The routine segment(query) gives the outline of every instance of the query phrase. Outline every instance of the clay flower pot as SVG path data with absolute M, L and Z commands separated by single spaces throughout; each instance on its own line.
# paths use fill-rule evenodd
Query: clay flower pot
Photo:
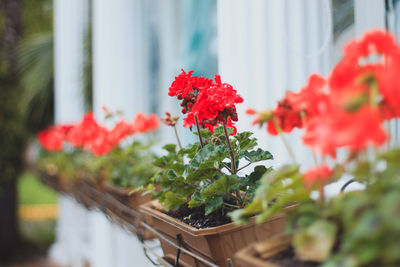
M 135 210 L 138 210 L 139 206 L 150 201 L 151 199 L 151 194 L 143 195 L 142 196 L 143 191 L 139 191 L 131 194 L 129 194 L 132 190 L 132 188 L 122 188 L 106 183 L 104 185 L 104 191 L 110 195 L 123 204 Z
M 242 249 L 236 253 L 235 258 L 235 262 L 241 266 L 254 267 L 279 267 L 280 265 L 272 262 L 267 259 L 285 250 L 290 247 L 291 237 L 286 235 L 280 235 L 265 241 L 254 243 Z
M 122 188 L 109 184 L 104 184 L 103 191 L 117 201 L 111 201 L 110 198 L 106 198 L 105 202 L 106 208 L 116 215 L 137 228 L 137 232 L 140 236 L 144 231 L 141 226 L 141 222 L 142 222 L 144 218 L 142 214 L 138 213 L 139 206 L 150 201 L 151 201 L 151 195 L 142 195 L 143 191 L 140 191 L 129 194 L 133 189 L 127 188 Z M 154 234 L 148 231 L 145 231 L 143 236 L 144 240 L 152 239 L 155 237 Z M 145 222 L 149 225 L 152 225 L 152 220 L 150 218 Z
M 255 217 L 251 218 L 249 224 L 245 225 L 238 225 L 233 223 L 229 223 L 221 226 L 199 229 L 193 227 L 160 211 L 161 207 L 156 200 L 140 206 L 140 211 L 153 221 L 153 227 L 171 241 L 178 245 L 178 239 L 182 247 L 199 256 L 219 266 L 228 266 L 227 259 L 229 258 L 233 259 L 234 254 L 239 250 L 255 242 L 269 239 L 284 232 L 286 225 L 286 217 L 284 213 L 278 215 L 259 225 L 255 224 Z M 179 261 L 180 265 L 199 266 L 206 266 L 205 264 L 181 251 Z M 177 252 L 177 248 L 160 239 L 165 258 L 175 259 Z M 242 266 L 235 263 L 234 266 Z
M 42 182 L 44 184 L 58 192 L 65 193 L 69 193 L 70 191 L 72 186 L 72 182 L 68 179 L 64 179 L 57 174 L 50 173 L 47 171 L 43 171 L 39 170 L 38 172 L 40 179 Z

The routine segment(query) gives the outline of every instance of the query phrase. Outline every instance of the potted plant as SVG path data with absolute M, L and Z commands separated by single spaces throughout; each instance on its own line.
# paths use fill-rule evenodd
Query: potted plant
M 135 209 L 138 205 L 150 200 L 150 197 L 142 197 L 140 192 L 129 194 L 134 189 L 150 183 L 150 178 L 154 173 L 154 169 L 151 164 L 154 155 L 150 152 L 151 142 L 147 144 L 132 140 L 130 136 L 155 130 L 160 126 L 156 115 L 137 114 L 132 122 L 127 122 L 122 119 L 117 122 L 111 130 L 97 123 L 92 114 L 88 112 L 81 121 L 74 125 L 63 125 L 51 126 L 39 133 L 39 140 L 43 147 L 53 153 L 46 152 L 39 162 L 40 166 L 58 176 L 76 180 L 74 193 L 79 197 L 82 193 L 90 194 L 95 202 L 101 206 L 103 199 L 103 195 L 108 194 L 125 205 Z M 106 119 L 114 119 L 119 112 L 113 113 L 104 108 L 106 115 Z M 66 143 L 63 151 L 63 144 Z
M 298 93 L 287 93 L 284 100 L 279 102 L 277 109 L 257 114 L 256 122 L 261 125 L 266 122 L 270 133 L 289 131 L 295 127 L 304 128 L 303 142 L 311 148 L 315 154 L 316 166 L 302 172 L 296 164 L 286 166 L 265 176 L 256 192 L 253 202 L 243 209 L 235 211 L 230 215 L 237 221 L 246 220 L 255 214 L 259 214 L 256 222 L 260 223 L 277 213 L 287 205 L 294 202 L 299 204 L 289 213 L 287 233 L 293 238 L 280 242 L 273 243 L 254 244 L 237 254 L 238 260 L 247 266 L 264 266 L 292 264 L 334 266 L 396 266 L 400 264 L 399 250 L 400 230 L 398 224 L 400 213 L 400 169 L 399 165 L 400 149 L 391 141 L 384 125 L 400 118 L 400 90 L 397 78 L 400 68 L 400 48 L 396 43 L 394 37 L 385 31 L 375 30 L 365 34 L 361 39 L 354 40 L 345 47 L 343 60 L 332 70 L 327 82 L 320 76 L 312 75 L 307 85 Z M 349 177 L 365 186 L 364 190 L 345 192 L 331 198 L 326 198 L 324 188 L 326 184 L 336 181 L 342 177 Z M 336 157 L 336 153 L 342 149 L 342 157 L 339 161 Z M 328 90 L 323 90 L 327 84 Z
M 230 85 L 222 82 L 217 74 L 214 81 L 201 77 L 192 76 L 192 71 L 188 73 L 182 70 L 181 74 L 176 77 L 169 90 L 169 96 L 175 96 L 181 101 L 182 113 L 187 115 L 184 119 L 184 126 L 188 128 L 195 127 L 198 141 L 183 148 L 177 135 L 178 145 L 170 144 L 163 146 L 167 154 L 159 157 L 152 163 L 160 169 L 154 177 L 154 182 L 159 184 L 161 188 L 153 190 L 156 201 L 143 205 L 141 211 L 154 221 L 153 227 L 171 240 L 205 259 L 221 266 L 227 265 L 227 259 L 232 258 L 235 252 L 251 242 L 271 237 L 282 232 L 285 224 L 285 218 L 283 214 L 278 215 L 261 225 L 255 225 L 254 220 L 245 227 L 232 223 L 227 213 L 236 209 L 243 208 L 251 201 L 261 176 L 272 169 L 261 163 L 246 173 L 242 171 L 252 164 L 273 159 L 272 154 L 260 148 L 256 149 L 257 141 L 250 132 L 237 133 L 233 122 L 238 120 L 235 105 L 244 101 Z M 165 256 L 190 266 L 202 265 L 202 263 L 172 246 L 164 240 L 160 240 Z M 163 121 L 175 129 L 178 118 L 167 114 Z

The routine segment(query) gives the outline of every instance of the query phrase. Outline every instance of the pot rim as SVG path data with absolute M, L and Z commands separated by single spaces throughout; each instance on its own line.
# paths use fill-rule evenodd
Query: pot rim
M 152 201 L 144 204 L 139 207 L 140 212 L 154 217 L 176 227 L 181 230 L 190 234 L 194 236 L 200 236 L 213 235 L 230 232 L 234 232 L 243 229 L 251 227 L 255 224 L 256 216 L 251 217 L 249 223 L 245 225 L 233 222 L 218 226 L 198 229 L 185 223 L 162 212 L 155 208 L 157 207 L 161 209 L 162 208 L 160 204 L 156 199 Z M 275 220 L 281 219 L 281 218 L 286 215 L 282 212 L 268 219 L 265 223 Z M 291 205 L 284 209 L 289 209 L 296 205 Z

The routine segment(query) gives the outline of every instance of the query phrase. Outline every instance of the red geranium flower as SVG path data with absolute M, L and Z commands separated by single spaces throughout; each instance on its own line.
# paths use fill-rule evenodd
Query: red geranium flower
M 204 88 L 200 93 L 195 104 L 194 104 L 190 113 L 184 121 L 184 127 L 191 127 L 195 122 L 194 116 L 198 118 L 199 122 L 204 128 L 209 128 L 211 131 L 217 124 L 228 123 L 230 118 L 231 120 L 230 124 L 233 126 L 232 121 L 237 121 L 238 119 L 235 104 L 243 102 L 243 98 L 237 94 L 237 91 L 233 89 L 232 85 L 225 83 L 221 83 L 220 76 L 216 74 L 215 79 L 216 83 L 208 88 Z
M 90 112 L 86 114 L 85 115 L 81 122 L 79 123 L 73 128 L 69 131 L 68 136 L 68 140 L 72 145 L 76 147 L 83 146 L 92 140 L 96 138 L 98 132 L 101 127 L 95 120 L 95 119 L 92 112 Z
M 307 84 L 303 87 L 299 93 L 288 92 L 285 97 L 288 101 L 295 112 L 305 112 L 305 118 L 318 114 L 322 111 L 326 109 L 327 103 L 329 102 L 329 98 L 327 94 L 323 90 L 326 84 L 325 79 L 321 76 L 317 74 L 312 74 L 309 78 Z
M 135 115 L 133 122 L 133 126 L 135 131 L 142 133 L 150 131 L 153 131 L 159 128 L 160 125 L 157 116 L 153 114 L 147 115 L 141 112 L 140 112 Z
M 381 125 L 381 121 L 378 111 L 368 106 L 365 106 L 360 109 L 351 113 L 338 109 L 332 109 L 328 112 L 312 118 L 305 123 L 305 133 L 303 137 L 303 142 L 324 155 L 330 155 L 335 158 L 336 149 L 342 147 L 348 148 L 352 151 L 358 151 L 365 148 L 369 145 L 380 146 L 386 141 L 386 134 Z
M 187 73 L 182 69 L 182 73 L 178 76 L 176 76 L 169 90 L 168 96 L 177 96 L 178 100 L 182 100 L 181 105 L 182 109 L 182 113 L 186 114 L 187 112 L 191 111 L 192 107 L 196 102 L 198 95 L 202 90 L 207 88 L 212 85 L 213 81 L 209 79 L 203 77 L 191 76 L 194 71 L 192 70 Z
M 178 76 L 176 76 L 169 89 L 168 95 L 171 96 L 176 96 L 179 98 L 177 99 L 182 99 L 192 90 L 191 77 L 191 76 L 194 71 L 192 70 L 187 73 L 182 69 L 182 73 Z
M 108 137 L 109 141 L 113 144 L 117 144 L 123 139 L 128 136 L 132 135 L 136 132 L 134 127 L 133 124 L 131 124 L 123 120 L 121 120 L 116 124 L 112 130 L 108 132 Z
M 272 111 L 272 115 L 268 122 L 267 131 L 272 135 L 278 135 L 279 131 L 276 127 L 276 125 L 279 126 L 282 131 L 288 133 L 292 131 L 295 127 L 302 128 L 302 119 L 300 113 L 296 111 L 294 111 L 292 106 L 286 98 L 278 102 L 278 106 Z
M 303 176 L 303 180 L 307 188 L 313 187 L 315 185 L 323 186 L 326 182 L 328 180 L 332 177 L 332 171 L 326 165 L 322 165 L 317 167 L 311 168 L 306 171 Z
M 386 111 L 391 109 L 391 114 L 384 112 L 386 119 L 400 116 L 400 84 L 397 77 L 400 70 L 400 47 L 396 44 L 395 37 L 387 32 L 382 30 L 374 30 L 367 33 L 360 39 L 351 42 L 344 48 L 344 56 L 340 63 L 334 68 L 329 79 L 329 86 L 334 96 L 334 99 L 346 107 L 359 108 L 366 104 L 372 104 L 376 106 L 383 106 L 382 102 L 389 106 Z M 373 61 L 369 60 L 371 56 L 375 56 Z
M 50 126 L 44 130 L 43 130 L 38 133 L 38 139 L 41 145 L 46 149 L 50 151 L 58 151 L 62 149 L 63 143 L 66 139 L 66 135 L 68 132 L 72 127 L 71 125 L 60 125 L 58 126 Z
M 96 156 L 108 154 L 113 148 L 113 147 L 119 143 L 121 139 L 117 140 L 112 140 L 110 133 L 106 128 L 102 127 L 100 127 L 95 137 L 89 141 L 85 144 L 86 148 L 92 152 L 92 154 Z

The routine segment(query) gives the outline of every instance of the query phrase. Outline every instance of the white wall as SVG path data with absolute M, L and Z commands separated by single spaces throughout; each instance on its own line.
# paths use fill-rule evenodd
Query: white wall
M 238 105 L 239 121 L 239 130 L 249 130 L 254 131 L 259 140 L 260 146 L 272 152 L 275 157 L 273 164 L 279 166 L 290 161 L 287 153 L 282 143 L 278 138 L 269 136 L 264 128 L 259 130 L 251 126 L 251 118 L 244 114 L 245 109 L 251 107 L 257 110 L 270 109 L 274 108 L 278 100 L 282 99 L 287 90 L 298 91 L 305 84 L 310 73 L 315 72 L 327 74 L 330 68 L 331 62 L 330 56 L 331 38 L 330 3 L 326 0 L 289 0 L 271 0 L 267 1 L 259 0 L 250 1 L 242 0 L 218 0 L 218 15 L 219 71 L 224 81 L 232 84 L 244 98 L 244 103 Z M 291 144 L 299 161 L 307 163 L 309 158 L 308 153 L 301 144 L 299 137 L 299 133 L 295 131 L 289 138 Z
M 150 112 L 149 81 L 150 77 L 149 66 L 149 17 L 147 12 L 149 8 L 149 0 L 93 0 L 93 7 L 93 91 L 93 105 L 96 118 L 101 121 L 104 117 L 102 106 L 104 105 L 111 110 L 122 110 L 126 119 L 131 121 L 136 111 Z M 153 266 L 142 252 L 142 248 L 137 238 L 124 231 L 112 223 L 100 211 L 90 211 L 89 220 L 90 242 L 90 262 L 92 267 L 122 267 L 134 265 L 139 266 Z
M 89 3 L 87 0 L 54 0 L 54 32 L 55 68 L 54 72 L 55 76 L 55 115 L 56 123 L 70 123 L 80 120 L 84 112 L 82 91 L 83 81 L 84 42 L 84 38 L 88 27 Z M 87 210 L 70 197 L 61 194 L 58 199 L 58 216 L 56 232 L 56 241 L 52 246 L 49 252 L 49 257 L 60 264 L 65 266 L 69 265 L 78 267 L 83 266 L 87 260 Z

